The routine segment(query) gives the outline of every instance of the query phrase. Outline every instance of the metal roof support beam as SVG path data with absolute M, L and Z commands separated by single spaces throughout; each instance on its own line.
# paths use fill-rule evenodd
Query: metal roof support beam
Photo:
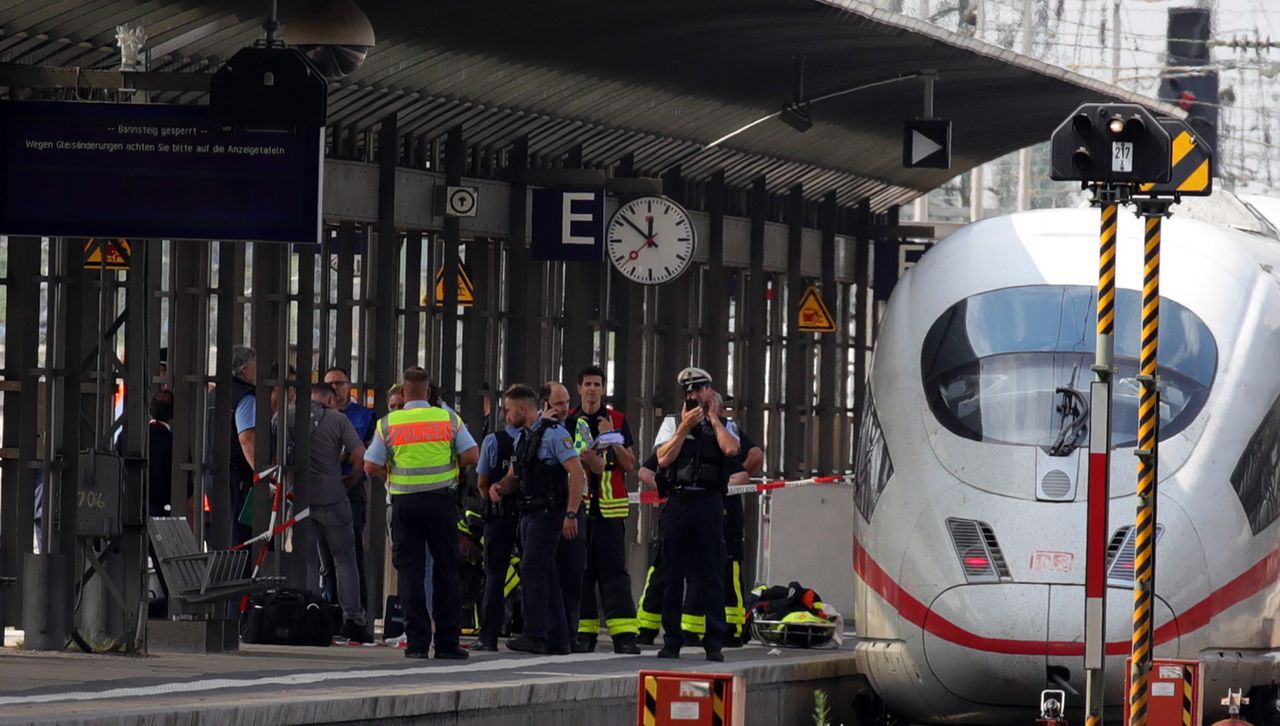
M 427 315 L 434 304 L 433 276 L 428 276 L 428 290 L 425 294 L 422 288 L 423 250 L 423 233 L 419 230 L 410 230 L 406 233 L 405 246 L 404 280 L 405 290 L 404 310 L 402 323 L 404 332 L 401 369 L 420 364 L 422 328 L 423 299 L 427 301 Z
M 457 311 L 461 240 L 460 218 L 446 215 L 444 222 L 443 303 L 440 362 L 438 383 L 441 397 L 452 404 L 457 389 L 458 319 Z M 445 140 L 445 166 L 446 184 L 452 186 L 461 184 L 465 169 L 466 151 L 462 126 L 455 126 L 447 132 Z
M 803 186 L 796 185 L 790 188 L 787 201 L 788 253 L 789 263 L 786 276 L 786 308 L 782 311 L 787 332 L 786 387 L 786 406 L 782 407 L 784 436 L 783 443 L 784 464 L 783 475 L 802 475 L 802 462 L 807 463 L 806 447 L 810 410 L 810 393 L 812 382 L 809 375 L 812 363 L 808 352 L 810 334 L 797 330 L 795 314 L 805 287 L 799 262 L 802 256 L 805 202 Z M 775 296 L 775 300 L 781 300 L 781 296 Z
M 322 351 L 323 356 L 328 358 L 328 364 L 322 367 L 338 366 L 348 371 L 354 381 L 360 380 L 352 369 L 352 360 L 351 356 L 353 336 L 352 326 L 354 287 L 354 261 L 356 246 L 357 229 L 354 222 L 344 221 L 339 223 L 336 254 L 338 258 L 336 301 L 336 319 L 334 344 L 332 350 Z M 365 242 L 364 249 L 368 249 L 368 229 L 361 231 Z M 324 324 L 322 330 L 328 327 Z
M 297 255 L 297 295 L 289 297 L 296 305 L 296 369 L 291 376 L 286 376 L 286 385 L 292 388 L 296 398 L 295 410 L 305 410 L 309 397 L 315 362 L 315 278 L 317 251 L 314 245 L 299 245 Z M 300 527 L 293 532 L 293 553 L 300 553 L 292 558 L 290 579 L 297 578 L 305 584 L 308 580 L 308 570 L 312 561 L 310 556 L 302 553 L 310 553 L 315 545 L 312 527 Z M 305 471 L 311 460 L 312 450 L 311 426 L 302 426 L 293 432 L 297 467 Z M 288 291 L 288 264 L 290 255 L 286 252 L 286 294 Z M 371 532 L 371 538 L 376 542 L 379 528 L 376 524 Z M 284 311 L 286 326 L 291 313 L 287 304 Z M 376 617 L 376 602 L 368 617 Z M 303 417 L 295 417 L 294 426 L 298 420 L 310 420 Z M 176 479 L 174 483 L 175 491 L 180 484 Z M 315 380 L 323 380 L 322 371 Z M 323 268 L 328 273 L 327 261 Z M 176 497 L 172 501 L 182 501 Z M 374 518 L 379 519 L 375 511 Z

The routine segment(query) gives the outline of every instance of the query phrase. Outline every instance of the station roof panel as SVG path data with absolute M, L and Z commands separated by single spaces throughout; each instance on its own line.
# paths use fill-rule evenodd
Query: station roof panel
M 845 204 L 870 196 L 876 210 L 904 202 L 978 164 L 1047 139 L 1056 124 L 1080 102 L 1104 100 L 1135 102 L 1172 115 L 1176 109 L 987 43 L 854 0 L 651 0 L 643 2 L 601 2 L 597 0 L 472 0 L 448 3 L 358 0 L 378 36 L 376 44 L 358 70 L 331 85 L 330 123 L 366 128 L 397 111 L 402 134 L 434 137 L 461 123 L 468 143 L 497 149 L 528 133 L 532 153 L 554 156 L 581 145 L 585 165 L 603 167 L 633 152 L 638 173 L 656 174 L 678 164 L 687 178 L 703 178 L 721 169 L 730 183 L 743 186 L 765 173 L 774 192 L 800 182 L 813 198 L 834 190 Z M 152 71 L 205 72 L 262 35 L 265 3 L 247 0 L 56 0 L 49 2 L 0 2 L 0 62 L 100 68 L 116 67 L 115 26 L 128 21 L 145 26 Z M 804 98 L 936 69 L 934 115 L 953 121 L 952 167 L 948 170 L 906 169 L 901 165 L 903 122 L 923 114 L 923 83 L 916 78 L 852 93 L 812 106 L 814 126 L 804 134 L 775 119 L 760 124 L 711 150 L 704 145 L 782 106 L 796 94 L 795 56 L 805 56 Z M 281 15 L 287 26 L 290 12 L 306 12 L 307 3 L 283 3 Z M 160 99 L 189 102 L 202 100 L 190 93 Z

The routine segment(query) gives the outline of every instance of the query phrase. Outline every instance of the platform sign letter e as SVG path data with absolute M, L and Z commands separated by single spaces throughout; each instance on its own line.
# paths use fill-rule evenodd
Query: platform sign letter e
M 561 243 L 565 245 L 596 245 L 599 238 L 598 230 L 603 220 L 596 216 L 596 194 L 589 192 L 567 192 L 563 194 L 561 218 L 562 226 Z M 591 230 L 586 234 L 574 234 L 575 229 L 585 228 Z
M 604 191 L 570 191 L 537 188 L 532 190 L 531 241 L 532 259 L 544 261 L 597 261 L 603 260 L 605 215 Z

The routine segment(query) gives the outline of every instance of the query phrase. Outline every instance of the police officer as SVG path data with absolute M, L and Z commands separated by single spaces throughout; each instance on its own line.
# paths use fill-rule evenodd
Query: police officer
M 583 369 L 578 375 L 578 391 L 582 405 L 571 413 L 568 428 L 575 433 L 575 444 L 589 472 L 588 502 L 585 523 L 586 563 L 583 580 L 578 638 L 573 652 L 595 651 L 600 627 L 599 611 L 603 610 L 615 653 L 640 654 L 635 638 L 638 631 L 629 575 L 626 568 L 625 530 L 630 507 L 624 476 L 635 469 L 632 433 L 623 413 L 603 404 L 605 373 L 599 366 L 591 365 Z
M 745 515 L 742 496 L 728 496 L 724 502 L 724 531 L 727 555 L 724 568 L 725 616 L 729 632 L 724 644 L 731 647 L 740 647 L 744 642 L 745 614 L 745 601 L 742 583 L 742 563 L 745 556 Z M 740 447 L 735 460 L 737 467 L 729 479 L 730 486 L 749 483 L 749 479 L 761 471 L 764 463 L 763 450 L 733 421 L 735 425 L 733 432 L 739 437 Z M 682 617 L 682 626 L 685 632 L 701 636 L 705 631 L 705 619 L 700 608 L 686 599 L 685 611 Z M 723 416 L 723 400 L 718 392 L 713 394 L 711 410 Z
M 494 477 L 501 479 L 510 468 L 524 420 L 516 401 L 504 394 L 502 409 L 506 425 L 504 429 L 490 433 L 484 438 L 477 467 L 477 484 L 481 497 L 485 503 L 484 550 L 485 587 L 482 604 L 480 633 L 476 643 L 469 648 L 474 651 L 496 651 L 498 638 L 505 618 L 505 588 L 508 571 L 518 532 L 518 509 L 515 495 L 498 496 L 496 501 L 490 498 L 491 483 Z M 531 390 L 521 386 L 527 393 L 532 394 Z
M 524 623 L 524 633 L 506 643 L 509 649 L 522 652 L 566 654 L 570 652 L 570 632 L 557 564 L 561 540 L 575 540 L 579 534 L 578 519 L 585 476 L 569 433 L 554 415 L 558 408 L 561 391 L 550 390 L 559 385 L 567 408 L 567 392 L 558 384 L 544 384 L 543 389 L 549 391 L 545 412 L 538 411 L 538 397 L 528 386 L 512 386 L 505 394 L 507 404 L 515 408 L 513 418 L 521 428 L 512 465 L 502 480 L 489 486 L 490 501 L 516 493 L 521 518 L 520 529 L 522 548 L 521 574 Z
M 458 509 L 451 489 L 461 469 L 474 464 L 478 458 L 478 447 L 457 414 L 428 403 L 430 377 L 421 369 L 405 371 L 402 388 L 407 404 L 378 421 L 373 441 L 365 455 L 365 470 L 368 475 L 384 477 L 392 500 L 393 559 L 399 575 L 399 591 L 406 618 L 407 658 L 426 658 L 432 634 L 432 610 L 435 624 L 435 658 L 464 660 L 469 654 L 459 646 L 461 597 L 458 574 L 460 558 L 457 536 Z M 434 560 L 433 601 L 428 611 L 424 586 L 426 549 Z
M 664 514 L 665 531 L 663 548 L 667 555 L 667 578 L 663 609 L 664 645 L 658 655 L 665 658 L 678 658 L 683 643 L 681 617 L 686 578 L 691 580 L 695 602 L 700 602 L 706 615 L 706 629 L 703 645 L 708 660 L 723 661 L 721 646 L 727 630 L 724 618 L 723 565 L 725 555 L 723 502 L 734 457 L 741 446 L 737 436 L 718 415 L 710 411 L 713 393 L 710 374 L 700 368 L 690 367 L 681 371 L 676 379 L 685 392 L 685 410 L 670 438 L 660 442 L 657 451 L 657 462 L 662 468 L 671 469 L 672 489 Z

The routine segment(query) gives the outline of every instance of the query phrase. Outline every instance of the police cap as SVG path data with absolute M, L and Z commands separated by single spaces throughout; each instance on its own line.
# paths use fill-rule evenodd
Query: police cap
M 688 367 L 679 372 L 677 377 L 677 381 L 682 388 L 687 391 L 699 385 L 711 385 L 712 381 L 710 374 L 701 368 L 693 367 Z

